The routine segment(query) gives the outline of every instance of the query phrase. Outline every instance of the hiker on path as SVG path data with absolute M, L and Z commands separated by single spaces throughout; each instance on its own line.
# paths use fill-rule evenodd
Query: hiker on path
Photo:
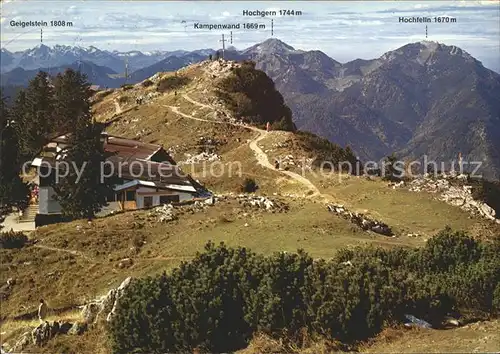
M 40 323 L 44 323 L 47 313 L 47 306 L 44 300 L 42 299 L 41 298 L 40 303 L 38 310 L 38 315 L 40 322 Z
M 266 127 L 266 131 L 269 132 L 271 127 L 269 122 L 267 122 Z
M 275 160 L 275 169 L 279 170 L 280 166 L 280 164 L 278 160 Z

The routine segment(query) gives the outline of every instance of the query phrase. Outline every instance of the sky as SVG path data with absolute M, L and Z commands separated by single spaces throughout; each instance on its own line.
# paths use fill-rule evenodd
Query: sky
M 194 28 L 194 23 L 217 24 L 256 23 L 266 25 L 265 29 L 254 30 L 246 29 L 233 30 L 233 46 L 241 50 L 271 37 L 271 18 L 274 23 L 274 36 L 297 49 L 322 51 L 339 62 L 346 62 L 357 58 L 372 59 L 406 44 L 426 39 L 425 23 L 399 23 L 399 16 L 437 17 L 444 16 L 455 18 L 456 22 L 428 24 L 428 39 L 464 49 L 491 69 L 500 72 L 500 0 L 442 1 L 427 0 L 419 1 L 195 1 L 112 1 L 93 0 L 78 1 L 7 0 L 2 2 L 1 21 L 1 34 L 2 48 L 14 51 L 30 48 L 40 43 L 40 27 L 17 27 L 11 25 L 11 21 L 71 21 L 72 27 L 54 27 L 48 26 L 43 28 L 43 43 L 50 46 L 58 44 L 63 45 L 94 46 L 100 49 L 125 51 L 134 50 L 148 51 L 161 50 L 220 48 L 221 33 L 229 39 L 230 30 L 203 30 Z M 242 17 L 243 10 L 279 11 L 279 9 L 301 11 L 303 15 L 262 17 Z

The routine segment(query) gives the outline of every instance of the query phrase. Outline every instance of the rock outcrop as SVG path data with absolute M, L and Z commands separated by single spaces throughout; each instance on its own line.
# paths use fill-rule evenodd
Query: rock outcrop
M 351 222 L 366 231 L 371 231 L 382 235 L 389 236 L 393 236 L 393 233 L 390 227 L 386 224 L 380 221 L 372 219 L 368 217 L 361 213 L 354 212 L 348 211 L 343 205 L 333 204 L 327 206 L 329 211 L 338 215 Z
M 416 192 L 424 192 L 436 194 L 438 199 L 450 205 L 456 206 L 468 212 L 472 215 L 482 217 L 496 222 L 500 224 L 500 220 L 497 219 L 495 210 L 487 204 L 483 202 L 474 199 L 472 193 L 472 186 L 465 184 L 466 176 L 462 175 L 455 176 L 453 175 L 442 175 L 437 178 L 431 178 L 430 176 L 424 175 L 413 180 L 407 184 L 403 182 L 396 184 L 389 184 L 393 188 L 408 188 L 409 191 Z
M 21 335 L 15 344 L 10 350 L 14 353 L 20 352 L 32 342 L 32 338 L 31 333 L 29 330 Z
M 302 169 L 304 168 L 308 168 L 312 167 L 312 162 L 313 164 L 314 159 L 310 158 L 297 158 L 290 154 L 288 155 L 281 155 L 277 157 L 278 162 L 279 160 L 279 165 L 281 169 L 285 169 L 298 168 Z
M 88 325 L 76 322 L 74 324 L 66 321 L 62 322 L 54 321 L 53 323 L 45 322 L 41 324 L 30 332 L 26 332 L 16 344 L 13 349 L 15 351 L 19 351 L 24 349 L 30 343 L 29 338 L 31 335 L 31 341 L 34 345 L 38 346 L 42 346 L 46 344 L 49 340 L 53 338 L 57 335 L 65 334 L 74 335 L 79 335 L 84 333 Z
M 184 155 L 188 158 L 184 161 L 179 161 L 178 164 L 180 166 L 184 165 L 195 164 L 203 162 L 213 162 L 218 161 L 222 158 L 218 155 L 219 154 L 204 152 L 201 153 L 196 155 L 192 155 L 187 153 Z
M 245 207 L 249 207 L 262 209 L 271 212 L 278 212 L 280 213 L 289 211 L 289 206 L 286 204 L 278 200 L 272 200 L 267 197 L 261 196 L 243 195 L 244 194 L 237 196 L 237 199 L 240 204 Z
M 114 314 L 115 314 L 119 299 L 121 298 L 132 281 L 132 277 L 128 277 L 122 282 L 118 288 L 109 290 L 109 291 L 106 295 L 99 298 L 90 302 L 83 306 L 81 314 L 83 319 L 84 319 L 84 323 L 89 324 L 95 323 L 97 321 L 101 318 L 105 318 L 108 322 L 112 321 Z
M 169 204 L 164 204 L 164 205 L 154 208 L 149 212 L 149 216 L 157 219 L 157 222 L 164 223 L 177 219 L 176 213 L 175 213 L 173 205 Z

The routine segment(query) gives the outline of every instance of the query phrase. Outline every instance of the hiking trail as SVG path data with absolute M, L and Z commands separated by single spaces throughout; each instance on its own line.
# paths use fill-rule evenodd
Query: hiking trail
M 220 121 L 198 118 L 188 114 L 179 111 L 179 107 L 164 105 L 166 107 L 170 109 L 175 113 L 186 118 L 199 121 L 220 124 L 227 124 L 251 130 L 258 133 L 259 135 L 249 142 L 249 148 L 253 151 L 259 165 L 286 175 L 298 182 L 306 186 L 313 193 L 307 196 L 312 197 L 322 196 L 326 199 L 331 196 L 323 195 L 313 183 L 306 178 L 294 172 L 276 169 L 269 161 L 267 154 L 257 145 L 262 140 L 267 136 L 268 132 L 259 128 L 243 124 Z M 193 99 L 186 94 L 183 94 L 182 97 L 195 105 L 205 108 L 213 110 L 212 106 L 204 104 Z
M 43 245 L 38 244 L 32 245 L 37 248 L 44 249 L 57 252 L 63 252 L 71 254 L 77 256 L 79 256 L 87 260 L 91 261 L 92 259 L 87 256 L 83 253 L 79 251 L 73 250 L 64 249 L 60 248 Z

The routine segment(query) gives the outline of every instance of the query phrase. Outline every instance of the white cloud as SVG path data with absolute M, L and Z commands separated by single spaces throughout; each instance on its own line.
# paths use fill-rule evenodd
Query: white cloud
M 500 5 L 500 1 L 498 0 L 462 0 L 458 1 L 458 6 L 461 7 L 467 7 L 486 6 L 498 6 Z
M 274 36 L 300 49 L 319 49 L 340 61 L 348 61 L 357 57 L 372 58 L 409 41 L 425 39 L 425 31 L 421 24 L 399 24 L 398 16 L 447 16 L 457 18 L 457 23 L 437 24 L 429 26 L 430 39 L 443 40 L 446 44 L 471 47 L 470 53 L 479 58 L 496 58 L 500 62 L 499 54 L 498 1 L 457 1 L 353 2 L 325 2 L 315 1 L 286 3 L 278 2 L 189 2 L 187 7 L 186 2 L 124 2 L 108 1 L 65 2 L 31 1 L 4 3 L 2 7 L 1 36 L 4 43 L 13 40 L 6 48 L 12 50 L 26 49 L 39 43 L 38 34 L 23 34 L 22 29 L 10 27 L 9 22 L 12 18 L 27 20 L 70 20 L 74 22 L 73 28 L 47 28 L 47 43 L 73 45 L 77 36 L 82 45 L 93 45 L 106 49 L 129 50 L 133 49 L 148 50 L 198 49 L 218 46 L 222 31 L 194 31 L 193 22 L 234 23 L 253 22 L 266 24 L 266 30 L 233 32 L 234 45 L 241 49 L 270 38 L 270 17 L 242 17 L 242 9 L 276 11 L 285 8 L 303 11 L 303 16 L 275 16 L 274 21 Z
M 66 11 L 67 14 L 76 14 L 80 13 L 80 10 L 75 6 L 70 6 Z

